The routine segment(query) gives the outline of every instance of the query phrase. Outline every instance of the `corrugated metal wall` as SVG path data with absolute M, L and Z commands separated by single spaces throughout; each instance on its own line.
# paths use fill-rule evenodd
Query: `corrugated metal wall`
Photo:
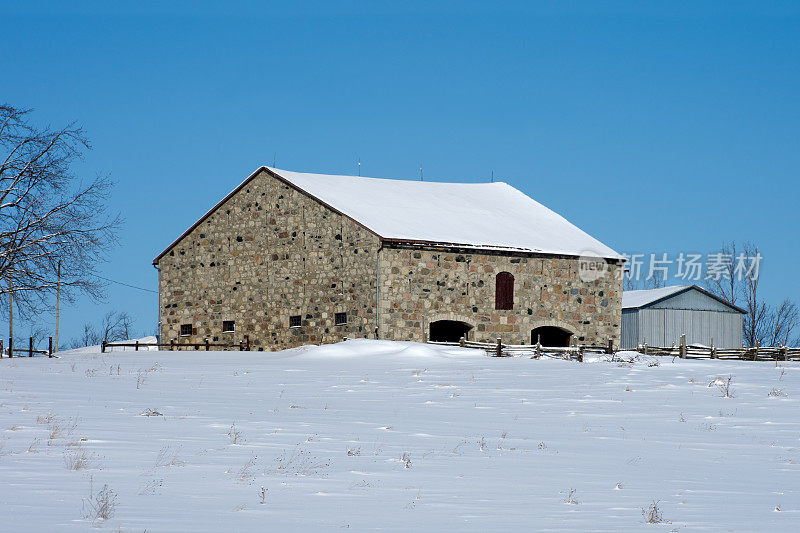
M 624 349 L 635 349 L 639 343 L 638 332 L 638 310 L 622 310 L 622 331 L 621 347 Z
M 697 344 L 710 345 L 712 338 L 715 346 L 722 348 L 731 348 L 740 347 L 742 343 L 742 327 L 743 315 L 697 291 L 689 291 L 642 309 L 623 310 L 622 321 L 622 349 L 632 349 L 646 341 L 650 346 L 665 346 L 678 345 L 682 334 L 686 335 L 687 344 Z
M 665 310 L 661 309 L 653 309 L 647 308 L 639 310 L 639 343 L 647 342 L 648 344 L 656 346 L 665 346 Z

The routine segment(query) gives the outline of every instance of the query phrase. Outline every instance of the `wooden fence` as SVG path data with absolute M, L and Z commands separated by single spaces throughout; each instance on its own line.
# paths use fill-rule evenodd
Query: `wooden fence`
M 212 348 L 238 348 L 239 351 L 250 351 L 250 343 L 249 336 L 246 334 L 244 340 L 239 343 L 212 343 L 207 340 L 202 343 L 180 343 L 172 340 L 168 343 L 144 343 L 137 341 L 132 343 L 110 342 L 103 341 L 101 345 L 101 352 L 105 353 L 108 348 L 119 347 L 133 347 L 135 352 L 142 348 L 150 347 L 165 348 L 171 351 L 185 349 L 189 349 L 200 350 L 201 348 L 208 352 Z
M 580 345 L 576 344 L 566 347 L 550 347 L 544 346 L 539 343 L 532 345 L 516 345 L 504 344 L 501 338 L 497 338 L 496 342 L 482 342 L 470 341 L 463 338 L 458 342 L 444 342 L 428 341 L 429 344 L 457 346 L 484 350 L 488 356 L 497 357 L 522 357 L 527 356 L 537 358 L 544 356 L 568 359 L 576 359 L 581 363 L 585 353 L 602 353 L 609 354 L 614 353 L 613 342 L 610 338 L 607 345 Z
M 658 347 L 650 346 L 645 343 L 637 347 L 637 351 L 645 355 L 677 357 L 687 359 L 735 359 L 757 361 L 777 361 L 800 360 L 800 348 L 796 347 L 779 346 L 728 348 L 718 348 L 713 345 L 713 338 L 710 346 L 687 345 L 684 334 L 678 346 L 664 347 Z
M 676 357 L 686 359 L 735 359 L 755 361 L 779 361 L 800 360 L 800 348 L 783 346 L 775 347 L 747 347 L 728 349 L 713 347 L 713 340 L 710 346 L 686 345 L 685 336 L 681 336 L 681 345 L 668 347 L 656 347 L 645 344 L 641 345 L 635 350 L 645 355 Z M 613 354 L 617 352 L 611 340 L 605 345 L 573 345 L 566 347 L 547 347 L 540 344 L 530 345 L 505 345 L 499 337 L 495 343 L 470 341 L 462 338 L 459 342 L 443 342 L 427 341 L 431 344 L 464 347 L 484 350 L 489 357 L 521 357 L 526 356 L 539 358 L 543 356 L 577 360 L 582 363 L 584 354 L 589 353 Z
M 718 348 L 713 345 L 713 338 L 710 346 L 687 345 L 683 335 L 678 346 L 664 347 L 650 346 L 645 343 L 637 347 L 636 351 L 645 355 L 676 357 L 686 359 L 735 359 L 757 361 L 779 361 L 800 360 L 800 347 L 773 346 L 767 347 Z M 604 345 L 575 344 L 565 347 L 547 347 L 538 343 L 533 345 L 518 345 L 504 344 L 501 338 L 497 338 L 496 342 L 482 342 L 470 341 L 463 338 L 458 342 L 444 342 L 428 341 L 429 344 L 465 347 L 484 350 L 487 355 L 494 357 L 553 357 L 583 361 L 584 354 L 589 353 L 614 354 L 616 350 L 611 339 Z M 249 336 L 245 335 L 244 340 L 239 343 L 212 343 L 207 340 L 202 343 L 180 343 L 173 340 L 168 343 L 145 343 L 137 341 L 131 343 L 111 342 L 102 341 L 101 352 L 118 347 L 129 347 L 137 351 L 141 348 L 155 347 L 167 349 L 171 351 L 189 349 L 209 351 L 213 348 L 233 348 L 242 351 L 251 351 Z M 53 338 L 48 338 L 48 350 L 33 349 L 34 341 L 31 337 L 27 349 L 14 348 L 10 340 L 8 349 L 4 349 L 3 339 L 0 339 L 0 358 L 41 355 L 56 358 L 53 348 Z
M 4 349 L 3 339 L 0 339 L 0 359 L 4 358 L 4 355 L 10 358 L 14 357 L 14 354 L 21 354 L 16 357 L 32 357 L 35 355 L 45 355 L 51 358 L 55 358 L 58 356 L 54 355 L 53 346 L 53 341 L 52 337 L 49 337 L 48 346 L 48 350 L 42 350 L 34 349 L 34 339 L 30 336 L 28 347 L 27 349 L 14 348 L 12 339 L 9 339 L 8 345 L 8 349 Z

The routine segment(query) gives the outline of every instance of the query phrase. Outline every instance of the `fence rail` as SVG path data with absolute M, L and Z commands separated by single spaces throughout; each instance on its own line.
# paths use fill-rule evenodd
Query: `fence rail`
M 504 344 L 501 338 L 497 338 L 496 343 L 471 341 L 463 338 L 457 342 L 427 341 L 431 344 L 464 347 L 484 350 L 488 356 L 497 357 L 519 357 L 528 356 L 536 358 L 543 357 L 574 358 L 581 362 L 585 353 L 605 353 L 610 354 L 614 352 L 613 343 L 610 338 L 607 345 L 580 345 L 576 344 L 565 347 L 548 347 L 540 344 L 526 345 L 518 345 Z
M 167 348 L 171 351 L 192 348 L 199 351 L 202 347 L 206 352 L 213 348 L 237 348 L 241 351 L 250 351 L 250 344 L 249 335 L 245 335 L 244 341 L 237 343 L 212 343 L 207 340 L 202 343 L 180 343 L 172 340 L 168 343 L 144 343 L 137 341 L 132 343 L 110 342 L 103 341 L 101 344 L 101 352 L 105 353 L 107 349 L 115 347 L 133 347 L 135 352 L 142 348 L 152 347 L 163 348 Z
M 679 346 L 664 347 L 650 346 L 645 343 L 637 347 L 636 351 L 646 355 L 678 357 L 688 359 L 733 359 L 757 361 L 779 361 L 800 360 L 800 347 L 774 346 L 763 346 L 734 348 L 718 348 L 713 345 L 713 338 L 710 346 L 686 345 L 685 334 L 681 338 Z
M 668 347 L 649 346 L 645 343 L 637 347 L 636 351 L 645 355 L 676 357 L 687 359 L 734 359 L 756 361 L 779 361 L 800 360 L 800 347 L 777 346 L 730 348 L 718 348 L 713 345 L 713 338 L 710 346 L 687 345 L 684 334 L 679 344 Z M 535 358 L 548 357 L 583 360 L 584 353 L 614 354 L 616 351 L 611 338 L 606 345 L 588 344 L 559 347 L 548 347 L 540 344 L 526 345 L 518 345 L 504 344 L 501 338 L 497 338 L 496 342 L 483 342 L 471 341 L 464 338 L 457 342 L 426 341 L 430 344 L 463 347 L 484 350 L 487 355 L 494 357 L 520 357 L 527 356 Z M 233 348 L 242 351 L 251 351 L 250 336 L 246 335 L 241 343 L 214 343 L 207 341 L 200 343 L 181 343 L 173 340 L 168 343 L 145 343 L 137 341 L 127 343 L 102 341 L 101 352 L 118 347 L 130 347 L 137 351 L 141 348 L 165 348 L 171 351 L 190 349 L 208 351 L 213 348 Z M 0 338 L 0 358 L 41 355 L 57 358 L 53 350 L 53 340 L 51 336 L 48 340 L 48 350 L 34 349 L 34 338 L 29 339 L 28 348 L 14 348 L 12 341 L 5 350 L 3 340 Z
M 719 348 L 713 346 L 713 339 L 711 346 L 686 345 L 685 336 L 682 336 L 680 345 L 668 347 L 651 346 L 644 344 L 637 347 L 636 351 L 645 355 L 676 357 L 686 359 L 735 359 L 755 361 L 779 361 L 800 360 L 800 347 L 772 346 L 765 347 Z M 538 358 L 542 356 L 575 359 L 582 362 L 585 353 L 597 353 L 612 354 L 618 352 L 610 339 L 606 345 L 576 344 L 565 347 L 549 347 L 538 344 L 532 345 L 516 345 L 504 344 L 499 337 L 496 342 L 484 342 L 470 341 L 463 338 L 458 342 L 446 342 L 428 341 L 429 344 L 464 347 L 484 350 L 489 357 L 518 357 L 527 356 Z
M 57 358 L 53 350 L 53 341 L 52 337 L 48 337 L 48 350 L 33 349 L 34 341 L 33 337 L 29 337 L 29 344 L 27 349 L 21 348 L 14 348 L 12 339 L 9 339 L 8 348 L 4 348 L 4 344 L 2 339 L 0 339 L 0 360 L 4 357 L 13 358 L 15 353 L 23 355 L 17 355 L 17 357 L 32 357 L 35 355 L 45 355 L 51 358 Z

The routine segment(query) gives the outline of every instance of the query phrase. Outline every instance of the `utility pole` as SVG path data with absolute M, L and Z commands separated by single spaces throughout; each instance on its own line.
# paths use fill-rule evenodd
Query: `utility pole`
M 55 352 L 59 351 L 58 350 L 59 344 L 59 336 L 60 314 L 60 292 L 61 270 L 61 261 L 59 261 L 57 271 L 57 288 L 56 311 L 55 344 Z
M 9 281 L 9 349 L 9 357 L 13 357 L 13 294 L 13 290 L 12 283 L 13 282 Z

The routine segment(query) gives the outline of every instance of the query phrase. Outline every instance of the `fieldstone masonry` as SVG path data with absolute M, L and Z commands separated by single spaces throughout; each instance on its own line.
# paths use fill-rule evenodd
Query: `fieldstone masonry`
M 531 344 L 531 330 L 543 326 L 554 326 L 570 331 L 578 342 L 604 344 L 610 337 L 618 346 L 620 334 L 622 288 L 617 265 L 609 265 L 610 273 L 597 281 L 585 282 L 578 277 L 578 258 L 484 252 L 478 253 L 462 251 L 391 248 L 380 251 L 381 276 L 380 289 L 380 338 L 421 340 L 431 322 L 442 320 L 465 322 L 473 327 L 469 333 L 470 340 L 493 341 L 498 337 L 511 344 Z M 495 310 L 495 277 L 501 272 L 510 272 L 514 277 L 514 305 L 512 310 Z
M 327 343 L 341 341 L 343 337 L 375 336 L 377 251 L 380 243 L 373 233 L 263 171 L 218 208 L 159 260 L 160 330 L 163 341 L 239 343 L 247 334 L 254 349 L 280 349 L 311 343 Z M 235 320 L 235 332 L 222 333 L 222 321 Z M 192 324 L 192 336 L 180 336 L 180 324 Z M 345 325 L 335 325 L 335 313 L 348 313 Z M 292 315 L 301 315 L 301 327 L 288 327 Z
M 329 343 L 356 336 L 381 339 L 424 341 L 431 321 L 452 320 L 471 325 L 470 340 L 493 340 L 500 336 L 506 343 L 530 344 L 532 328 L 552 325 L 571 332 L 581 343 L 619 342 L 622 292 L 616 264 L 610 265 L 610 275 L 588 283 L 578 278 L 578 258 L 506 252 L 485 252 L 384 243 L 374 233 L 298 189 L 262 170 L 156 260 L 159 270 L 160 329 L 162 341 L 240 343 L 247 334 L 254 350 L 275 350 L 311 343 Z M 515 277 L 513 310 L 495 310 L 495 276 L 508 271 Z M 234 332 L 222 332 L 222 321 L 235 321 Z M 336 313 L 346 313 L 346 323 L 336 325 Z M 290 327 L 291 316 L 301 316 L 300 327 Z M 181 335 L 181 325 L 191 324 L 191 335 Z

